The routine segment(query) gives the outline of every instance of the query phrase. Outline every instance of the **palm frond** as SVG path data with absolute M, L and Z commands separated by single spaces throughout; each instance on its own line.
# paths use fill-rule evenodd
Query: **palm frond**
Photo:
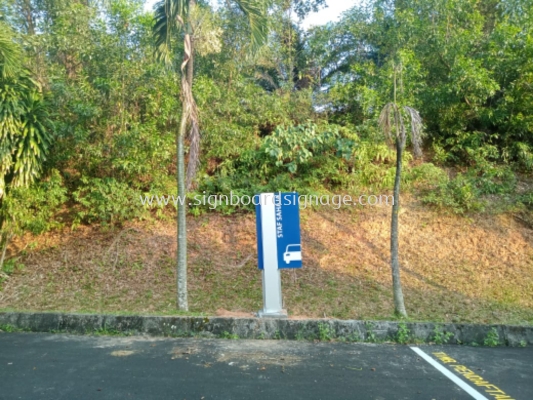
M 394 141 L 392 134 L 393 126 L 392 121 L 396 116 L 396 108 L 397 110 L 396 104 L 391 102 L 385 105 L 380 114 L 378 123 L 380 127 L 383 131 L 388 140 L 392 142 Z
M 170 63 L 170 59 L 172 48 L 172 34 L 183 28 L 184 21 L 187 17 L 189 9 L 189 0 L 162 0 L 154 5 L 154 17 L 155 21 L 152 29 L 152 33 L 154 37 L 157 58 L 166 63 Z
M 4 100 L 0 105 L 0 200 L 5 193 L 8 178 L 10 187 L 28 186 L 39 176 L 52 140 L 51 130 L 49 129 L 51 125 L 46 107 L 36 85 L 29 89 L 30 80 L 27 85 L 18 85 L 16 80 L 0 79 L 0 98 Z
M 268 20 L 266 16 L 266 12 L 264 2 L 260 0 L 235 0 L 235 2 L 248 18 L 251 31 L 252 47 L 254 51 L 258 50 L 266 41 L 268 33 Z
M 12 76 L 16 74 L 21 67 L 21 53 L 18 45 L 13 40 L 12 32 L 8 25 L 0 21 L 0 77 L 4 78 L 7 76 Z
M 397 106 L 395 110 L 396 136 L 396 143 L 402 148 L 400 149 L 404 149 L 406 141 L 406 136 L 407 138 L 405 126 L 401 109 Z
M 422 140 L 422 130 L 423 128 L 422 119 L 418 111 L 412 107 L 406 106 L 401 108 L 393 102 L 392 102 L 385 105 L 380 114 L 379 121 L 379 126 L 383 131 L 387 139 L 399 145 L 403 148 L 405 146 L 407 135 L 404 119 L 405 113 L 409 118 L 408 122 L 411 128 L 410 134 L 413 147 L 414 154 L 416 158 L 422 157 L 422 152 L 421 148 Z
M 12 144 L 14 148 L 15 160 L 12 171 L 13 175 L 11 183 L 13 187 L 30 185 L 40 174 L 42 169 L 42 165 L 46 158 L 52 139 L 51 131 L 46 127 L 52 124 L 48 117 L 48 113 L 40 95 L 34 91 L 26 95 L 25 102 L 27 109 L 22 121 L 21 128 L 16 137 L 16 142 Z
M 422 152 L 421 148 L 422 140 L 422 128 L 423 130 L 422 118 L 417 110 L 409 106 L 405 106 L 404 109 L 410 117 L 411 133 L 411 139 L 413 146 L 413 151 L 416 158 L 422 157 Z

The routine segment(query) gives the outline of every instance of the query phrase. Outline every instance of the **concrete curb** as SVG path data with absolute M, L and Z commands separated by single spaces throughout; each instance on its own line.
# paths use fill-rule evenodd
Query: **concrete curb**
M 307 320 L 207 317 L 135 316 L 53 313 L 30 313 L 2 312 L 0 316 L 0 330 L 19 330 L 23 331 L 88 334 L 95 333 L 106 334 L 143 335 L 173 337 L 184 337 L 191 336 L 237 338 L 247 339 L 330 340 L 375 342 L 394 341 L 402 343 L 410 342 L 437 343 L 447 342 L 441 339 L 448 337 L 447 343 L 451 344 L 520 346 L 533 345 L 533 326 L 481 325 L 467 324 L 370 321 L 350 320 Z

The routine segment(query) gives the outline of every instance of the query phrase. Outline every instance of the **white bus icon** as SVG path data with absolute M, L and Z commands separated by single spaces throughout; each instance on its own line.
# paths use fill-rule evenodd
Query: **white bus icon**
M 300 244 L 291 244 L 286 247 L 286 251 L 283 256 L 283 258 L 286 264 L 288 264 L 292 261 L 302 261 L 301 246 Z

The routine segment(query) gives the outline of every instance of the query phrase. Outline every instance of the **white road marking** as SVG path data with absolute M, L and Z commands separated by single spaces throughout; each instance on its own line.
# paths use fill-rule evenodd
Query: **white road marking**
M 446 368 L 440 364 L 424 352 L 418 347 L 411 347 L 411 349 L 421 357 L 435 368 L 465 391 L 475 399 L 478 400 L 490 400 L 484 396 L 476 390 Z

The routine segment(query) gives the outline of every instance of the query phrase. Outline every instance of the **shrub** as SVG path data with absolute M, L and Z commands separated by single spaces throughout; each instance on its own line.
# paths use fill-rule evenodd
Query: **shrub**
M 511 194 L 515 190 L 517 180 L 515 174 L 508 165 L 499 165 L 490 159 L 495 158 L 495 148 L 487 145 L 475 150 L 467 149 L 472 165 L 465 173 L 458 173 L 452 180 L 444 177 L 439 178 L 439 182 L 432 191 L 423 196 L 422 201 L 443 208 L 447 208 L 458 214 L 482 211 L 486 208 L 487 202 L 484 196 L 499 196 Z
M 480 193 L 470 179 L 462 174 L 458 174 L 454 179 L 439 184 L 435 190 L 422 197 L 422 202 L 434 205 L 440 208 L 447 208 L 457 214 L 461 214 L 472 211 L 480 211 L 484 210 L 484 203 L 479 200 Z
M 336 187 L 343 187 L 351 178 L 348 173 L 350 159 L 356 146 L 356 136 L 350 132 L 333 125 L 318 126 L 309 122 L 302 125 L 277 128 L 272 135 L 264 138 L 258 148 L 244 151 L 236 158 L 222 161 L 211 175 L 204 175 L 195 194 L 226 195 L 231 191 L 238 196 L 246 195 L 251 196 L 261 192 L 284 191 L 297 191 L 301 194 L 319 194 Z M 217 208 L 220 212 L 234 213 L 238 208 L 221 206 Z M 244 207 L 250 210 L 253 206 Z
M 327 156 L 336 156 L 340 155 L 349 160 L 355 143 L 349 139 L 345 138 L 340 138 L 338 127 L 334 126 L 325 126 L 323 130 L 311 123 L 307 123 L 298 126 L 278 127 L 272 135 L 265 138 L 262 147 L 262 151 L 266 152 L 275 162 L 275 166 L 282 167 L 292 173 L 296 173 L 299 167 L 309 165 L 316 157 Z
M 5 229 L 11 231 L 15 234 L 19 234 L 24 231 L 28 231 L 34 234 L 39 234 L 61 225 L 61 222 L 53 218 L 54 215 L 62 204 L 64 204 L 67 198 L 67 189 L 64 187 L 62 178 L 58 170 L 52 170 L 49 175 L 41 181 L 27 188 L 21 187 L 13 189 L 3 202 L 1 211 L 6 218 L 6 224 Z
M 73 194 L 74 199 L 82 208 L 76 213 L 74 224 L 98 222 L 104 225 L 110 225 L 128 220 L 134 218 L 142 216 L 144 211 L 139 200 L 139 193 L 130 187 L 125 183 L 119 182 L 113 178 L 91 178 L 83 177 L 81 180 L 82 184 Z
M 375 142 L 371 140 L 366 140 L 359 143 L 354 153 L 353 174 L 353 179 L 360 188 L 369 188 L 375 190 L 390 190 L 394 184 L 396 165 L 396 153 L 395 149 L 382 142 Z M 409 164 L 413 157 L 411 153 L 407 151 L 403 153 L 402 163 L 402 167 L 406 173 L 402 174 L 402 181 L 404 184 L 409 182 L 409 173 L 410 171 Z

